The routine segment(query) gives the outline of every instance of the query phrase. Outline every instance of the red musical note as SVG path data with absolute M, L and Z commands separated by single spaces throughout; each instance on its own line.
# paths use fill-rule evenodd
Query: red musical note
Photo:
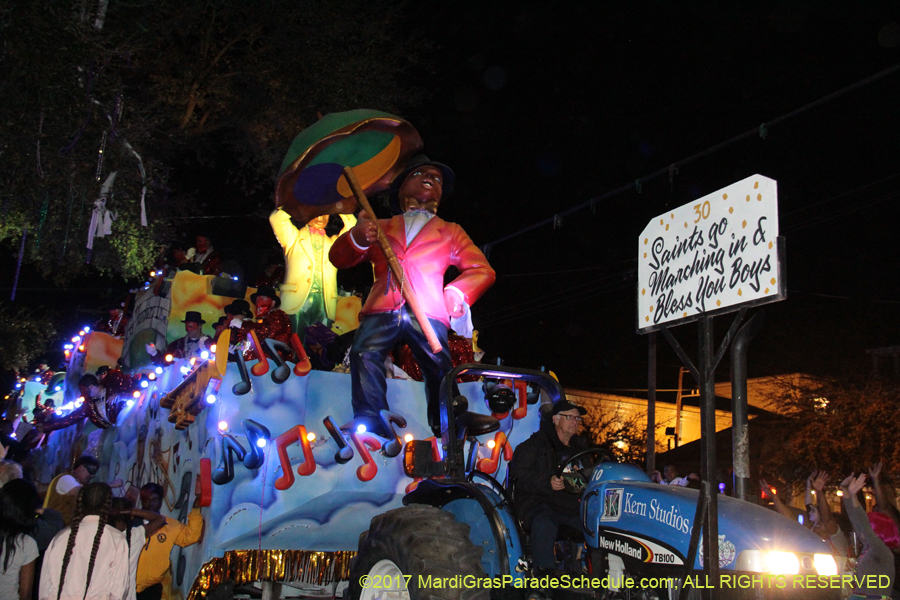
M 478 459 L 476 468 L 481 471 L 488 474 L 493 474 L 499 466 L 501 449 L 503 452 L 503 457 L 508 461 L 512 459 L 512 450 L 507 441 L 506 435 L 502 432 L 497 432 L 494 439 L 494 446 L 492 450 L 491 457 Z
M 212 470 L 210 458 L 200 458 L 200 473 L 197 478 L 197 483 L 195 491 L 195 495 L 201 496 L 199 503 L 201 507 L 210 507 L 212 498 L 212 483 L 211 474 Z
M 250 369 L 250 372 L 255 376 L 260 376 L 266 374 L 269 370 L 269 366 L 267 358 L 262 345 L 255 331 L 250 330 L 249 336 L 259 362 Z
M 518 420 L 524 418 L 527 414 L 528 407 L 527 402 L 527 396 L 528 390 L 526 382 L 520 380 L 515 382 L 515 388 L 518 394 L 519 402 L 518 408 L 513 410 L 513 419 Z
M 311 363 L 300 340 L 299 336 L 295 333 L 292 333 L 290 340 L 291 346 L 294 350 L 299 358 L 299 359 L 294 368 L 294 374 L 301 377 L 307 375 L 311 370 Z
M 307 431 L 303 425 L 298 425 L 283 433 L 274 440 L 283 474 L 281 477 L 277 478 L 274 484 L 275 488 L 282 491 L 288 489 L 293 485 L 295 478 L 287 452 L 287 447 L 296 442 L 300 443 L 303 451 L 304 461 L 297 469 L 298 475 L 305 476 L 311 475 L 316 470 L 316 465 L 307 435 Z
M 357 469 L 357 476 L 360 481 L 368 481 L 375 477 L 377 473 L 377 465 L 372 458 L 370 452 L 381 448 L 381 443 L 374 437 L 368 434 L 354 432 L 349 435 L 356 448 L 365 463 Z

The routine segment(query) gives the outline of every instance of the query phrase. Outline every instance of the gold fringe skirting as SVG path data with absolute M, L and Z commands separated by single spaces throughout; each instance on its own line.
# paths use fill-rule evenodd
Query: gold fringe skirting
M 358 553 L 350 551 L 324 552 L 296 550 L 236 550 L 225 552 L 224 557 L 212 559 L 202 567 L 191 588 L 187 600 L 198 600 L 205 599 L 208 593 L 224 582 L 232 581 L 236 587 L 257 581 L 300 582 L 312 585 L 323 586 L 349 578 L 350 561 Z

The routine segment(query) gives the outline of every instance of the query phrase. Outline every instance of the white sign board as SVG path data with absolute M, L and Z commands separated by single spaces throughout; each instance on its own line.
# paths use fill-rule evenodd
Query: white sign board
M 701 316 L 732 311 L 741 305 L 781 300 L 785 298 L 778 253 L 777 181 L 758 175 L 754 175 L 743 180 L 656 217 L 645 228 L 638 239 L 638 332 L 646 332 L 677 323 L 695 320 Z

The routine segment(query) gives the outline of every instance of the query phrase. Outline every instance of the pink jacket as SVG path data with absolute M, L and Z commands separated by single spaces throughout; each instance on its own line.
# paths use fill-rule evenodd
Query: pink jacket
M 408 246 L 406 242 L 405 223 L 402 214 L 387 220 L 378 220 L 402 266 L 406 277 L 404 284 L 414 290 L 423 309 L 428 316 L 449 325 L 449 318 L 444 301 L 444 273 L 451 265 L 460 270 L 461 274 L 446 287 L 454 287 L 463 294 L 466 303 L 471 306 L 495 281 L 496 275 L 483 254 L 459 225 L 434 217 L 428 222 Z M 377 242 L 363 250 L 355 246 L 349 231 L 336 240 L 329 254 L 330 261 L 338 268 L 348 268 L 370 260 L 374 265 L 375 283 L 361 311 L 362 315 L 396 310 L 405 303 L 400 291 L 400 284 L 391 274 L 388 291 L 388 264 Z

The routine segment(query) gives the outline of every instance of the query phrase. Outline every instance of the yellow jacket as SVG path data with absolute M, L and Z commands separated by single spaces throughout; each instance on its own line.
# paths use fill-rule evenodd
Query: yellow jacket
M 162 582 L 164 577 L 170 566 L 170 554 L 174 545 L 185 547 L 198 542 L 202 536 L 203 522 L 200 509 L 196 508 L 189 513 L 187 525 L 167 517 L 165 526 L 147 539 L 140 556 L 136 576 L 136 589 L 138 593 L 148 587 Z
M 285 254 L 285 279 L 280 291 L 281 310 L 290 315 L 298 313 L 306 302 L 312 284 L 314 263 L 314 255 L 308 226 L 299 229 L 292 224 L 289 214 L 277 208 L 269 217 L 270 224 Z M 328 318 L 334 320 L 337 300 L 337 270 L 328 259 L 330 249 L 336 237 L 325 236 L 323 252 L 323 286 L 325 310 Z M 344 222 L 341 235 L 356 224 L 356 217 L 352 215 L 340 215 Z

